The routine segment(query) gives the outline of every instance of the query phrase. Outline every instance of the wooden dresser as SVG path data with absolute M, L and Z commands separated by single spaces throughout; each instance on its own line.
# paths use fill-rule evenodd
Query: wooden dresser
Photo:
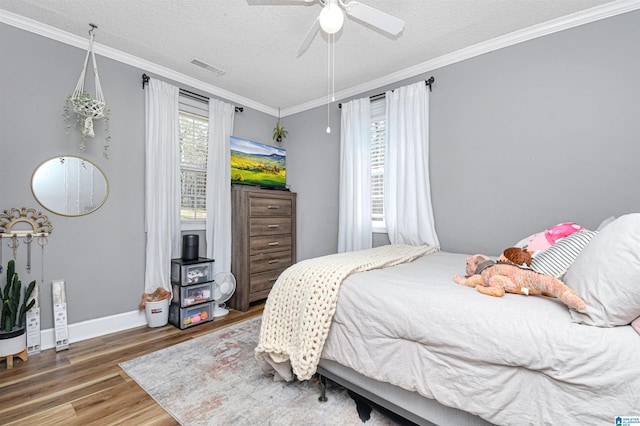
M 236 291 L 227 304 L 231 308 L 242 311 L 247 311 L 251 302 L 265 299 L 280 274 L 296 261 L 296 194 L 288 191 L 271 190 L 234 184 L 231 191 L 232 203 L 232 254 L 231 269 L 237 281 Z

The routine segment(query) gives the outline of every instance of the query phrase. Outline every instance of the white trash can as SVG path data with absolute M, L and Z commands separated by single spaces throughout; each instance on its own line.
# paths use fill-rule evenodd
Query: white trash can
M 145 307 L 145 313 L 149 328 L 165 326 L 168 322 L 169 310 L 169 305 L 172 298 L 168 298 L 163 300 L 152 302 L 146 302 Z

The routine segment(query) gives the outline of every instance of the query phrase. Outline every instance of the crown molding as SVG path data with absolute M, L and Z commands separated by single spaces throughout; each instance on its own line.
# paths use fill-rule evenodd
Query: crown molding
M 149 61 L 107 46 L 94 41 L 94 53 L 140 69 L 147 72 L 188 85 L 241 106 L 251 108 L 277 117 L 278 112 L 276 108 L 270 107 L 255 101 L 181 73 Z M 88 46 L 88 39 L 70 33 L 28 18 L 0 9 L 0 22 L 34 33 L 59 42 L 86 50 Z
M 410 78 L 471 58 L 520 43 L 593 22 L 640 9 L 640 0 L 616 0 L 611 2 L 504 35 L 439 57 L 338 92 L 335 95 L 336 102 Z M 94 42 L 95 53 L 143 70 L 190 86 L 238 104 L 277 117 L 278 110 L 234 93 L 146 60 Z M 86 49 L 87 39 L 58 29 L 28 18 L 5 11 L 0 8 L 0 22 L 79 48 Z M 283 117 L 288 116 L 321 106 L 326 105 L 326 96 L 292 107 L 283 109 L 279 114 Z
M 385 76 L 352 87 L 335 93 L 336 102 L 410 78 L 433 71 L 442 67 L 507 47 L 537 38 L 593 22 L 640 9 L 640 0 L 617 0 L 612 2 L 526 28 L 459 50 Z M 326 96 L 281 111 L 281 116 L 287 116 L 321 106 L 326 105 Z

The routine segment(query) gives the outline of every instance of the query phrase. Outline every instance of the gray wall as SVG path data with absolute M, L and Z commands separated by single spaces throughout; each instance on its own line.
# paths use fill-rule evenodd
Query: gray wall
M 110 110 L 111 155 L 109 160 L 102 158 L 104 127 L 103 119 L 95 121 L 96 139 L 88 139 L 86 152 L 78 151 L 79 133 L 76 129 L 67 135 L 63 115 L 64 101 L 75 88 L 86 51 L 0 23 L 0 211 L 23 207 L 32 207 L 46 214 L 54 227 L 44 251 L 44 262 L 39 246 L 32 246 L 32 273 L 26 271 L 26 250 L 24 244 L 19 247 L 16 263 L 21 280 L 26 283 L 34 279 L 41 282 L 41 265 L 44 264 L 44 282 L 41 286 L 41 322 L 43 330 L 53 326 L 50 283 L 54 279 L 64 279 L 67 287 L 68 319 L 70 324 L 136 310 L 144 287 L 145 239 L 144 224 L 144 92 L 141 86 L 142 70 L 98 55 L 97 59 L 103 91 Z M 96 212 L 80 217 L 63 217 L 43 209 L 34 198 L 30 189 L 30 179 L 37 166 L 46 159 L 65 154 L 81 156 L 97 164 L 107 176 L 110 192 L 106 203 Z M 235 115 L 235 135 L 269 143 L 275 118 L 249 108 Z M 3 239 L 2 262 L 4 267 L 13 254 Z M 87 78 L 88 92 L 93 93 L 93 78 Z M 201 254 L 205 250 L 203 233 L 201 236 Z
M 44 252 L 44 282 L 41 286 L 41 322 L 43 329 L 53 327 L 50 280 L 61 279 L 66 280 L 69 323 L 135 310 L 143 290 L 145 245 L 143 205 L 144 197 L 143 169 L 144 165 L 144 94 L 141 89 L 140 70 L 99 57 L 98 62 L 105 96 L 110 108 L 111 160 L 102 159 L 102 139 L 90 140 L 84 153 L 78 152 L 79 132 L 66 133 L 63 112 L 64 101 L 75 87 L 86 52 L 0 23 L 0 49 L 2 60 L 0 67 L 0 167 L 0 210 L 16 207 L 33 207 L 47 215 L 54 228 Z M 30 190 L 30 179 L 36 167 L 46 159 L 65 154 L 79 155 L 92 161 L 102 169 L 108 178 L 110 189 L 109 199 L 98 211 L 82 217 L 64 217 L 48 212 L 37 203 Z M 34 279 L 41 280 L 42 257 L 37 245 L 33 249 L 33 267 L 30 275 L 25 270 L 26 249 L 21 244 L 16 263 L 23 283 Z M 3 264 L 10 258 L 10 251 L 3 240 Z M 95 128 L 98 135 L 103 135 L 104 123 L 96 121 Z
M 640 11 L 635 11 L 516 45 L 470 59 L 357 96 L 367 96 L 434 76 L 435 82 L 430 99 L 430 174 L 436 228 L 443 251 L 496 254 L 528 235 L 560 222 L 576 221 L 593 230 L 608 216 L 640 211 L 640 198 L 634 184 L 640 181 L 640 78 Z M 330 140 L 323 134 L 326 120 L 326 108 L 318 108 L 292 117 L 305 132 L 303 140 L 296 140 L 310 153 L 292 166 L 301 169 L 295 185 L 310 202 L 303 209 L 314 216 L 302 218 L 302 256 L 336 252 L 337 247 L 337 220 L 335 211 L 328 212 L 323 206 L 337 207 L 338 170 L 337 125 Z M 389 243 L 384 234 L 374 234 L 374 245 Z M 323 160 L 320 172 L 318 162 L 334 155 L 332 162 Z
M 635 164 L 640 156 L 640 51 L 640 12 L 633 12 L 520 44 L 438 69 L 424 75 L 362 94 L 366 96 L 432 76 L 436 79 L 431 98 L 431 180 L 436 228 L 444 251 L 496 253 L 529 234 L 561 221 L 575 221 L 594 229 L 604 217 L 640 210 L 640 200 L 634 187 L 640 180 L 640 171 Z M 32 197 L 29 184 L 34 169 L 45 159 L 63 154 L 78 154 L 77 134 L 66 136 L 62 116 L 63 102 L 76 85 L 84 51 L 0 23 L 0 210 L 25 206 L 43 210 L 55 225 L 44 254 L 42 328 L 52 328 L 50 280 L 66 279 L 70 323 L 135 310 L 144 287 L 144 93 L 141 88 L 142 70 L 98 56 L 102 86 L 111 109 L 112 159 L 101 159 L 101 141 L 91 141 L 83 156 L 101 166 L 110 181 L 110 198 L 95 214 L 70 219 L 44 211 Z M 298 260 L 336 252 L 337 246 L 339 131 L 339 108 L 331 106 L 332 134 L 326 135 L 326 106 L 283 118 L 289 135 L 284 144 L 288 157 L 288 182 L 298 194 Z M 247 108 L 235 117 L 235 135 L 269 144 L 275 118 Z M 41 253 L 34 249 L 31 275 L 24 270 L 24 245 L 18 253 L 18 265 L 23 281 L 40 280 Z M 12 256 L 4 239 L 3 264 Z M 376 235 L 376 245 L 386 242 L 384 235 Z
M 299 260 L 337 252 L 338 206 L 339 160 L 339 110 L 335 104 L 330 107 L 332 133 L 326 134 L 327 120 L 327 108 L 322 107 L 307 111 L 285 118 L 283 122 L 289 133 L 284 145 L 287 150 L 287 181 L 291 186 L 291 190 L 297 192 L 297 256 Z
M 640 155 L 640 49 L 640 12 L 636 11 L 531 41 L 443 68 L 434 73 L 436 79 L 431 106 L 431 173 L 436 226 L 444 249 L 449 251 L 498 253 L 528 235 L 560 222 L 575 221 L 593 230 L 607 216 L 640 211 L 640 199 L 633 183 L 640 181 L 640 169 L 636 166 Z

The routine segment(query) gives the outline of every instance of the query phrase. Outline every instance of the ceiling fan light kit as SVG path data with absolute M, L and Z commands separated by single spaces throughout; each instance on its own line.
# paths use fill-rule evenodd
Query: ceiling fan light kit
M 315 20 L 305 36 L 298 50 L 298 58 L 309 48 L 319 29 L 330 35 L 338 32 L 342 29 L 346 15 L 370 26 L 385 32 L 395 37 L 402 32 L 405 24 L 403 20 L 379 10 L 356 1 L 345 2 L 344 0 L 304 0 L 308 4 L 319 2 L 323 7 L 319 15 Z
M 335 99 L 335 41 L 334 34 L 342 29 L 345 17 L 345 13 L 350 17 L 387 33 L 393 36 L 397 36 L 404 30 L 405 21 L 379 10 L 356 1 L 334 0 L 303 0 L 309 4 L 319 2 L 323 7 L 320 13 L 306 34 L 298 50 L 297 56 L 300 57 L 310 46 L 320 28 L 328 35 L 328 54 L 327 81 L 328 85 L 327 108 L 327 124 L 326 133 L 331 134 L 330 115 L 330 105 Z
M 338 32 L 342 28 L 344 21 L 344 13 L 337 0 L 329 0 L 322 10 L 319 16 L 319 23 L 321 28 L 328 34 L 334 34 Z

